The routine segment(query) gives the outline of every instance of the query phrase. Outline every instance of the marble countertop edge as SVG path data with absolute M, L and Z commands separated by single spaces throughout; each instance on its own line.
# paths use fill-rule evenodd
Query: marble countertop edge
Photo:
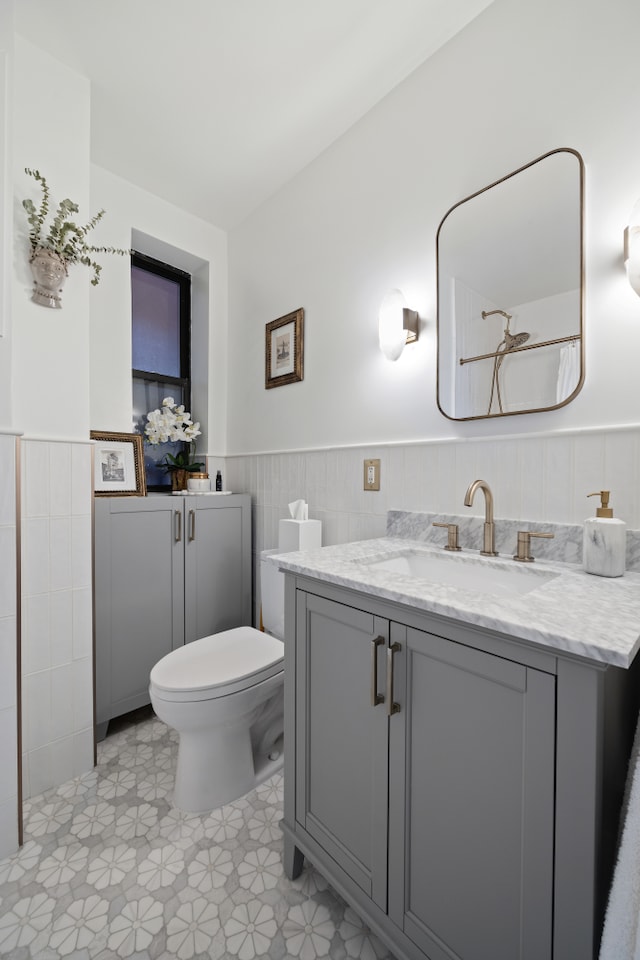
M 586 573 L 579 564 L 540 559 L 524 567 L 543 578 L 546 574 L 554 577 L 529 592 L 517 595 L 499 596 L 483 591 L 420 579 L 402 574 L 369 568 L 368 562 L 401 556 L 409 551 L 442 557 L 442 548 L 426 542 L 398 537 L 385 537 L 290 553 L 274 553 L 268 559 L 283 570 L 311 577 L 376 597 L 525 640 L 548 650 L 553 649 L 598 662 L 628 668 L 640 647 L 640 573 L 628 572 L 620 578 L 597 577 Z M 516 564 L 508 554 L 495 558 L 481 558 L 477 551 L 464 550 L 459 554 L 447 554 L 443 562 L 494 566 L 510 570 L 510 575 L 517 576 Z

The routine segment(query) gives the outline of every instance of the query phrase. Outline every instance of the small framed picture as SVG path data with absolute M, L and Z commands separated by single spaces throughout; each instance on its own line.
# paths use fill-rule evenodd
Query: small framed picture
M 94 442 L 94 492 L 96 496 L 146 496 L 146 480 L 144 468 L 143 437 L 138 434 L 134 434 L 91 431 L 90 436 Z
M 304 310 L 302 308 L 266 324 L 265 358 L 265 388 L 267 389 L 303 380 Z

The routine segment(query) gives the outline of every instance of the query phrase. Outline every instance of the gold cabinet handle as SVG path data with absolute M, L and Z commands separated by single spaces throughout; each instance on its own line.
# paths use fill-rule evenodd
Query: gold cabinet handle
M 195 530 L 195 510 L 191 509 L 189 512 L 189 522 L 190 526 L 189 537 L 189 541 L 195 540 L 196 531 Z
M 387 714 L 390 718 L 394 714 L 400 712 L 400 704 L 393 701 L 394 673 L 394 655 L 401 650 L 401 645 L 397 642 L 387 648 Z
M 375 707 L 379 704 L 384 703 L 384 695 L 378 693 L 378 654 L 377 656 L 378 647 L 386 642 L 384 637 L 378 636 L 371 640 L 371 706 Z
M 174 538 L 175 542 L 180 542 L 182 538 L 182 510 L 174 510 Z

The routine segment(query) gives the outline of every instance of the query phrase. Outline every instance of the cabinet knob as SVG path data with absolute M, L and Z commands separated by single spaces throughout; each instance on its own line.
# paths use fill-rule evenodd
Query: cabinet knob
M 190 523 L 189 532 L 189 541 L 195 540 L 196 533 L 195 510 L 191 509 L 189 512 L 189 525 Z
M 182 510 L 174 510 L 174 538 L 175 542 L 180 542 L 182 538 Z
M 554 538 L 554 534 L 550 533 L 533 531 L 519 531 L 517 535 L 517 552 L 513 557 L 514 560 L 522 562 L 532 562 L 536 559 L 530 553 L 530 537 L 550 539 Z

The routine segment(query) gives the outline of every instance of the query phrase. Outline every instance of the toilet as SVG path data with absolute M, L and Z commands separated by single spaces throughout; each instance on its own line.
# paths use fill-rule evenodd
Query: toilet
M 149 691 L 152 706 L 157 716 L 180 735 L 173 801 L 174 805 L 185 812 L 204 813 L 237 799 L 279 770 L 283 764 L 284 596 L 284 577 L 277 567 L 267 561 L 266 557 L 277 550 L 262 552 L 260 559 L 262 617 L 266 633 L 245 625 L 190 642 L 166 655 L 151 670 Z

